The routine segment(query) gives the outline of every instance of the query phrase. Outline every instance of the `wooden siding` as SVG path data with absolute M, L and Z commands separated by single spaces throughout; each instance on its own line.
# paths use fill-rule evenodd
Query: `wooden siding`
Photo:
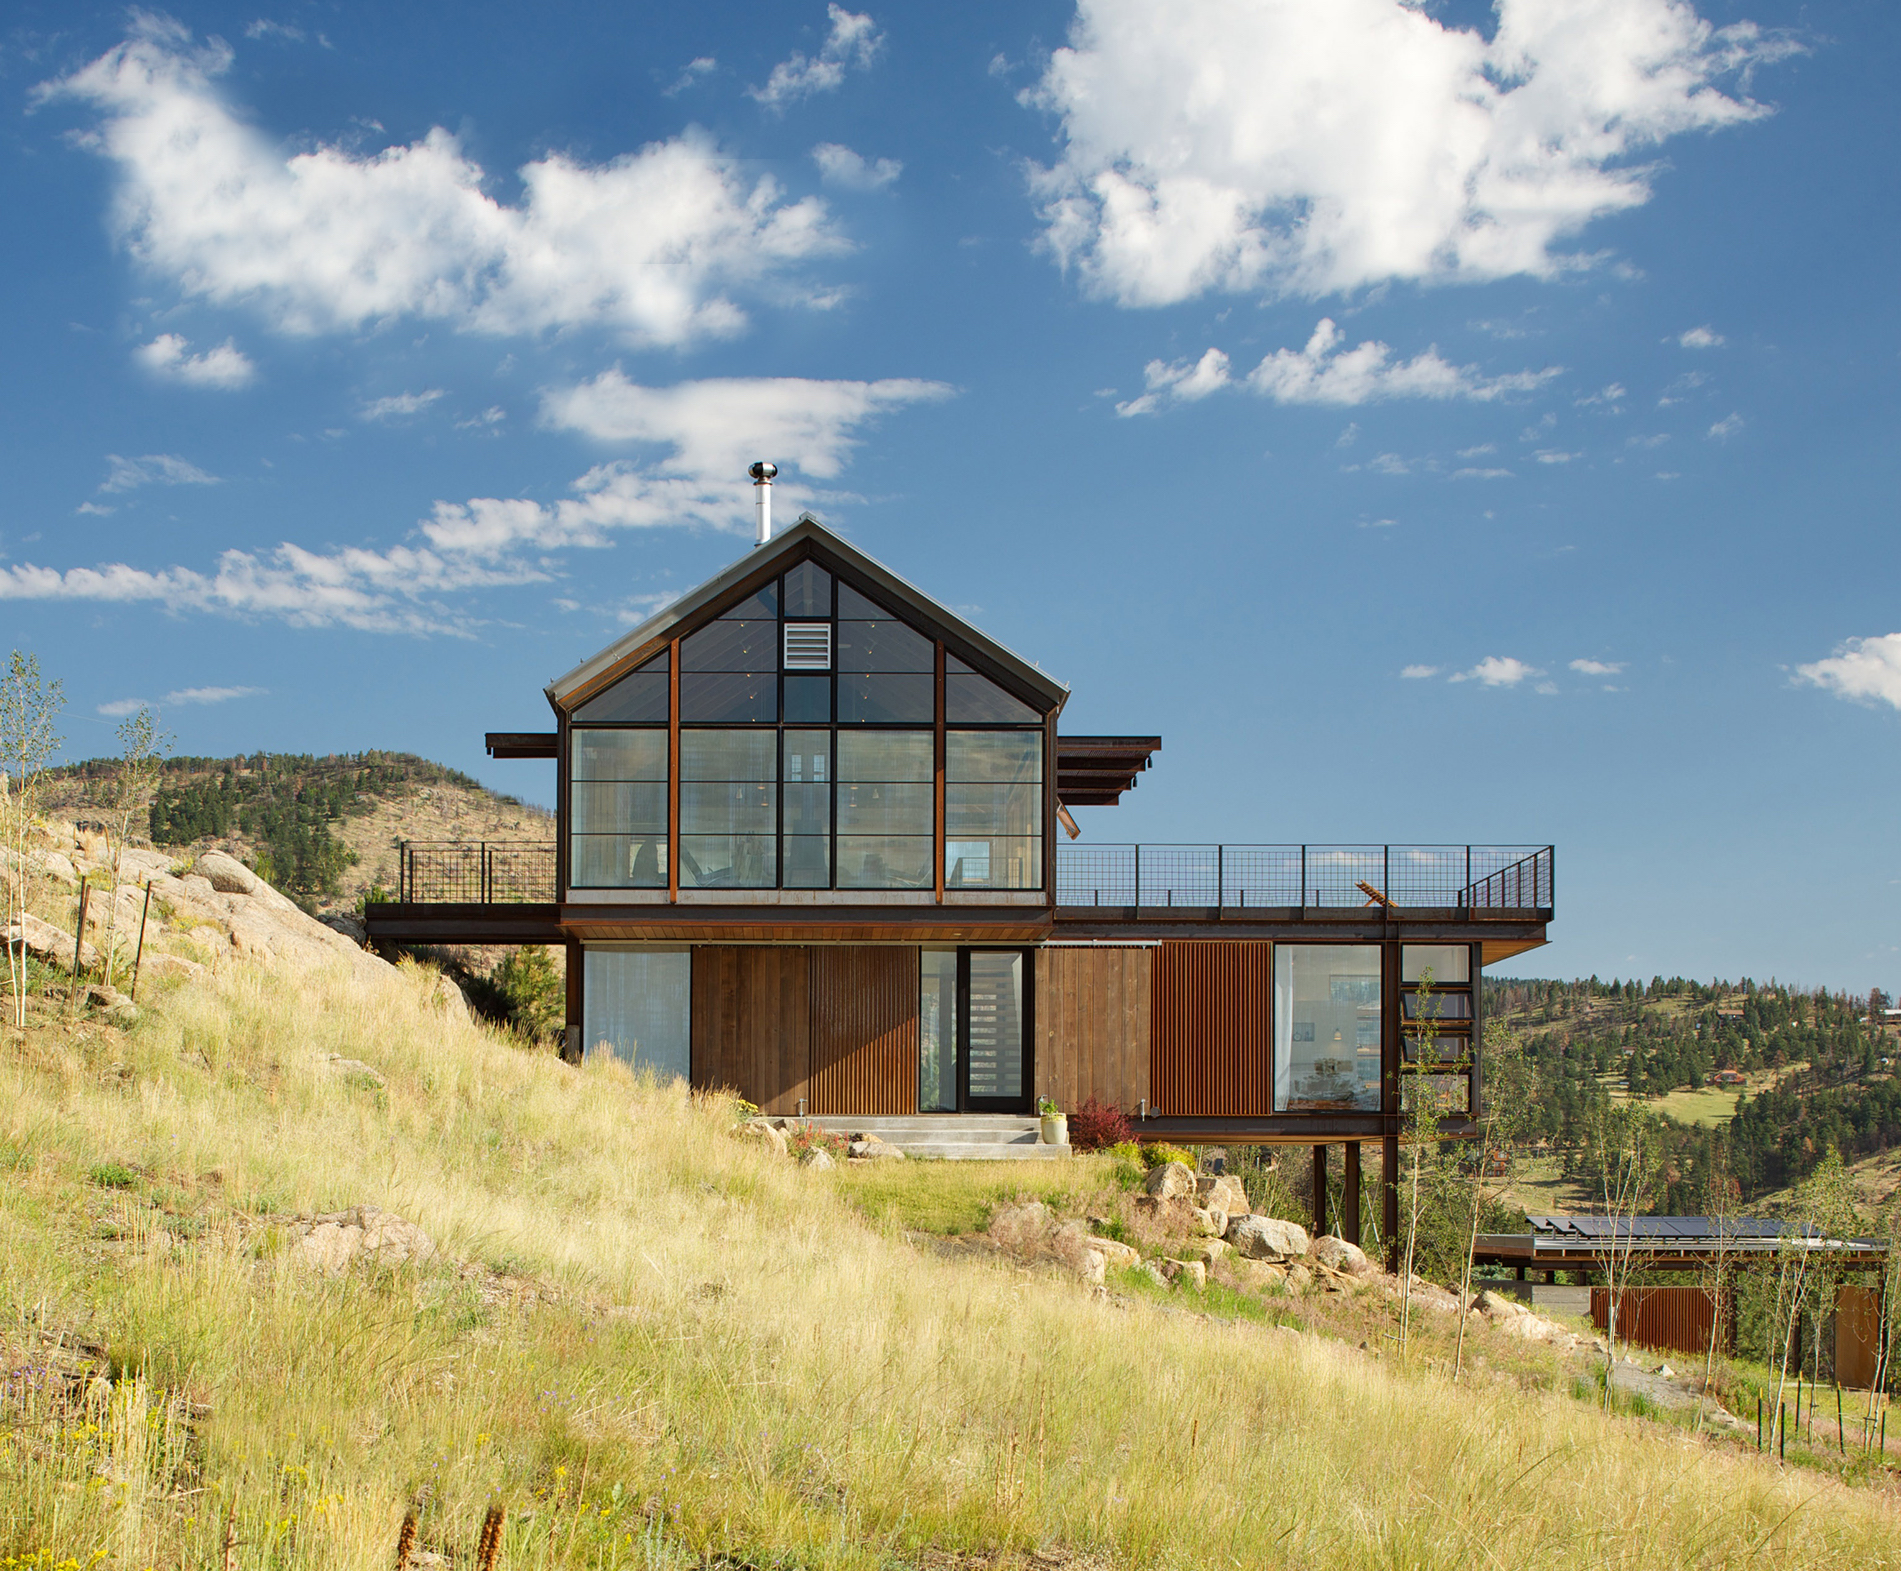
M 1169 1117 L 1265 1116 L 1271 1111 L 1270 1064 L 1271 943 L 1252 941 L 1174 941 L 1155 949 L 1151 993 L 1150 1095 L 1152 1104 Z
M 695 1086 L 732 1088 L 767 1113 L 794 1116 L 800 1099 L 809 1099 L 811 1048 L 809 985 L 811 951 L 803 947 L 700 946 L 692 955 L 692 1082 Z
M 810 948 L 811 1112 L 823 1115 L 899 1115 L 917 1112 L 919 983 L 918 950 L 909 946 L 854 946 Z
M 1100 948 L 1048 948 L 1036 954 L 1037 1005 L 1036 1095 L 1051 1097 L 1068 1112 L 1090 1098 L 1133 1115 L 1150 1094 L 1151 1018 L 1150 975 L 1152 951 L 1146 948 L 1105 946 Z

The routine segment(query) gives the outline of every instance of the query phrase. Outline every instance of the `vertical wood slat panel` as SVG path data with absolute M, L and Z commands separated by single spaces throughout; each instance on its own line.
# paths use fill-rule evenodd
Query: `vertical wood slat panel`
M 826 1115 L 903 1115 L 917 1112 L 919 983 L 918 950 L 907 946 L 821 946 L 810 949 L 811 1111 Z
M 1172 941 L 1155 951 L 1152 987 L 1150 1077 L 1152 1101 L 1168 1116 L 1266 1116 L 1271 1110 L 1270 1075 L 1271 943 L 1250 941 Z
M 1050 1095 L 1067 1111 L 1094 1097 L 1104 1105 L 1131 1112 L 1149 1095 L 1151 950 L 1105 946 L 1098 948 L 1050 948 L 1038 952 L 1039 1094 Z
M 783 1116 L 796 1114 L 798 1100 L 809 1097 L 810 1013 L 808 1006 L 808 951 L 801 946 L 697 946 L 692 957 L 692 1084 L 708 1088 L 730 1088 L 765 1111 Z

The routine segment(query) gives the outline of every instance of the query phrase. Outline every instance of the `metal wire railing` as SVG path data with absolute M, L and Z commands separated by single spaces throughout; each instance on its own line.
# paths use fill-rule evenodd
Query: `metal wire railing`
M 399 902 L 435 904 L 506 904 L 551 903 L 556 899 L 556 845 L 552 843 L 426 842 L 403 841 L 399 849 Z
M 1114 844 L 1059 846 L 1057 904 L 1065 906 L 1240 908 L 1348 908 L 1384 904 L 1397 908 L 1492 910 L 1550 909 L 1553 905 L 1554 848 L 1521 846 Z

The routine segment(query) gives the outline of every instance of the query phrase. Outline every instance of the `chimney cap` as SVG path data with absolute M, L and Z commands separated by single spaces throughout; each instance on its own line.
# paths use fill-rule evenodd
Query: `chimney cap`
M 774 480 L 778 472 L 776 464 L 768 461 L 758 461 L 750 465 L 748 472 L 756 483 L 765 484 Z

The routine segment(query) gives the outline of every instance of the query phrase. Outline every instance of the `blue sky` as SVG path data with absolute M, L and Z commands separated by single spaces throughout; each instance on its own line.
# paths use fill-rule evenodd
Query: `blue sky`
M 0 499 L 0 624 L 67 686 L 69 754 L 106 753 L 125 704 L 155 701 L 183 751 L 411 749 L 546 802 L 549 766 L 485 760 L 481 732 L 545 725 L 541 685 L 749 547 L 749 459 L 781 464 L 780 513 L 804 506 L 1072 686 L 1067 729 L 1163 734 L 1157 766 L 1120 808 L 1079 814 L 1092 840 L 1556 842 L 1560 909 L 1552 946 L 1511 968 L 1526 974 L 1747 974 L 1864 990 L 1901 984 L 1901 834 L 1893 804 L 1901 694 L 1895 269 L 1901 20 L 1888 4 L 1538 0 L 1405 6 L 1397 0 L 1097 0 L 946 7 L 196 5 L 163 12 L 15 3 L 0 48 L 5 497 Z

